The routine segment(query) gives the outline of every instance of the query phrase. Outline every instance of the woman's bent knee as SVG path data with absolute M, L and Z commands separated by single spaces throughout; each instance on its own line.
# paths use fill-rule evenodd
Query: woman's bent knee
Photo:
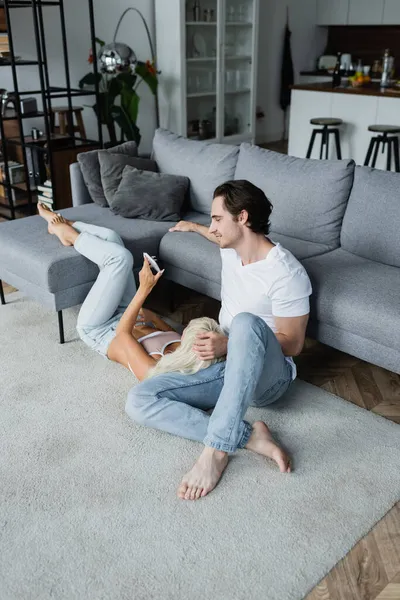
M 116 260 L 128 269 L 132 270 L 133 268 L 133 257 L 130 251 L 128 250 L 124 247 L 119 247 L 119 249 L 114 252 L 113 253 L 113 259 Z

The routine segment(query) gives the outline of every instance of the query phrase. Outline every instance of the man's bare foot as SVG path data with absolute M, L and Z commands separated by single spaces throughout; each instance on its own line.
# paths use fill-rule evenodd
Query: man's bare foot
M 279 468 L 282 473 L 291 473 L 291 461 L 289 457 L 275 441 L 269 429 L 265 423 L 261 421 L 256 421 L 253 425 L 252 433 L 245 448 L 272 459 L 278 464 Z
M 48 229 L 49 233 L 56 235 L 64 246 L 72 246 L 76 238 L 79 234 L 61 215 L 57 215 L 53 217 L 52 222 L 49 222 Z
M 215 488 L 222 474 L 228 463 L 228 454 L 210 447 L 205 447 L 202 453 L 193 467 L 183 478 L 178 490 L 177 494 L 179 498 L 189 500 L 196 500 L 207 495 L 211 491 Z

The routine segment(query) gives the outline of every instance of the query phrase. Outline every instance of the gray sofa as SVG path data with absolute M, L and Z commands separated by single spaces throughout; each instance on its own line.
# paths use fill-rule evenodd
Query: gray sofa
M 208 224 L 213 191 L 218 184 L 230 179 L 248 179 L 263 190 L 274 205 L 271 221 L 271 239 L 282 243 L 301 261 L 309 274 L 313 287 L 308 335 L 324 343 L 372 363 L 400 374 L 400 237 L 398 233 L 400 222 L 400 175 L 364 167 L 356 167 L 352 160 L 318 161 L 289 157 L 246 144 L 239 147 L 187 140 L 164 130 L 157 130 L 153 144 L 153 155 L 160 171 L 190 177 L 190 189 L 183 219 Z M 166 278 L 217 299 L 220 298 L 220 259 L 218 246 L 193 233 L 170 233 L 171 222 L 155 222 L 124 218 L 114 215 L 109 208 L 101 208 L 91 201 L 77 162 L 70 167 L 74 207 L 61 211 L 69 219 L 86 221 L 111 228 L 118 232 L 133 255 L 136 272 L 141 268 L 143 250 L 157 256 L 165 268 Z M 97 268 L 73 249 L 62 247 L 54 237 L 43 235 L 46 225 L 40 217 L 34 217 L 0 224 L 0 277 L 56 311 L 82 303 L 97 275 Z

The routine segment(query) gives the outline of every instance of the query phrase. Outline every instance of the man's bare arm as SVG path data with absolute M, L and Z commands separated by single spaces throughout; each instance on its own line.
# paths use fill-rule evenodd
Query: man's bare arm
M 296 356 L 300 354 L 304 344 L 306 331 L 309 315 L 309 314 L 297 317 L 278 317 L 274 316 L 275 325 L 277 329 L 275 335 L 281 345 L 284 356 Z
M 194 232 L 198 233 L 213 243 L 217 243 L 216 237 L 212 234 L 209 233 L 209 227 L 205 226 L 192 222 L 186 221 L 180 221 L 173 227 L 168 230 L 171 232 L 175 231 L 180 232 Z

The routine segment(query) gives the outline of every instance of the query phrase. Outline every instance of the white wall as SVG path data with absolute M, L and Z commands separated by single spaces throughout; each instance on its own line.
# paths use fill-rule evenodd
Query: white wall
M 314 69 L 316 57 L 324 51 L 326 31 L 316 27 L 316 0 L 260 0 L 260 23 L 257 102 L 264 110 L 265 118 L 257 122 L 256 138 L 258 143 L 280 139 L 283 131 L 283 113 L 279 105 L 280 71 L 287 2 L 289 6 L 290 24 L 292 35 L 292 54 L 297 79 L 300 70 Z M 71 79 L 72 85 L 77 86 L 79 79 L 90 69 L 87 60 L 90 42 L 88 6 L 86 0 L 65 0 L 65 5 Z M 111 42 L 119 17 L 127 7 L 134 6 L 142 11 L 149 25 L 154 42 L 154 17 L 152 0 L 94 0 L 97 37 Z M 62 56 L 61 33 L 57 7 L 46 7 L 45 12 L 50 76 L 52 85 L 64 85 L 64 69 Z M 150 57 L 146 34 L 138 15 L 131 11 L 126 16 L 120 28 L 118 39 L 127 43 L 133 48 L 139 59 L 144 60 Z M 33 28 L 30 9 L 14 9 L 12 13 L 14 36 L 17 41 L 16 52 L 26 58 L 34 58 Z M 140 86 L 139 127 L 142 135 L 141 152 L 150 151 L 155 125 L 154 99 L 145 85 Z M 36 67 L 19 67 L 21 89 L 31 89 L 40 87 Z M 96 121 L 91 108 L 85 108 L 84 120 L 88 136 L 97 139 Z M 3 67 L 0 71 L 0 87 L 13 89 L 11 73 Z M 92 96 L 74 99 L 75 104 L 93 104 Z M 32 125 L 42 127 L 43 121 L 25 122 L 27 132 Z M 65 104 L 65 100 L 58 100 L 57 104 Z
M 65 0 L 65 8 L 71 83 L 72 87 L 78 87 L 78 81 L 92 68 L 87 62 L 90 45 L 90 37 L 88 3 L 86 0 Z M 143 14 L 149 26 L 154 43 L 154 15 L 151 0 L 94 0 L 96 36 L 107 42 L 111 42 L 119 18 L 124 10 L 131 6 L 138 8 Z M 48 59 L 51 85 L 61 85 L 65 84 L 59 13 L 58 7 L 48 7 L 44 9 Z M 122 41 L 131 46 L 140 61 L 150 59 L 150 51 L 144 27 L 138 15 L 131 10 L 125 17 L 119 30 L 117 41 Z M 33 28 L 31 9 L 12 9 L 13 38 L 16 42 L 15 53 L 26 58 L 35 58 L 35 46 L 32 33 Z M 139 89 L 140 103 L 138 125 L 142 135 L 140 151 L 149 152 L 155 128 L 155 111 L 154 98 L 145 84 L 141 84 Z M 40 89 L 37 66 L 24 67 L 18 67 L 20 89 Z M 88 138 L 97 139 L 97 124 L 92 107 L 86 107 L 84 113 L 84 121 Z M 11 71 L 3 67 L 0 71 L 0 87 L 13 90 Z M 72 99 L 75 105 L 93 105 L 95 100 L 93 96 L 85 96 Z M 34 125 L 43 128 L 43 120 L 39 119 L 24 123 L 26 132 Z M 56 99 L 53 104 L 66 105 L 67 99 Z M 104 128 L 105 140 L 109 139 Z
M 317 0 L 260 0 L 260 30 L 259 43 L 257 104 L 262 107 L 265 114 L 264 119 L 257 122 L 256 139 L 258 143 L 273 141 L 281 139 L 283 131 L 283 112 L 279 106 L 280 74 L 286 17 L 286 6 L 289 6 L 289 25 L 292 33 L 291 40 L 292 55 L 295 73 L 295 81 L 298 81 L 300 71 L 314 69 L 317 57 L 324 52 L 326 41 L 327 29 L 316 28 Z

